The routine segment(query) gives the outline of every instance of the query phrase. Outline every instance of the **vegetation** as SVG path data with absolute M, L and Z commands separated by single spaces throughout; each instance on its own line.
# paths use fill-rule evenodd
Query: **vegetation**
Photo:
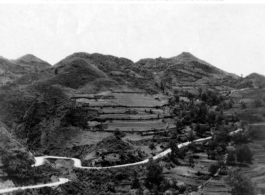
M 228 151 L 227 157 L 226 161 L 227 159 L 227 164 L 230 165 L 234 164 L 236 160 L 235 153 L 232 151 Z
M 145 181 L 146 185 L 150 188 L 152 188 L 155 186 L 153 185 L 159 186 L 163 179 L 163 175 L 162 174 L 163 168 L 156 162 L 151 158 L 150 158 L 148 163 L 146 167 L 147 171 L 146 179 Z
M 226 167 L 222 157 L 227 154 L 227 164 L 237 166 L 235 162 L 244 163 L 251 163 L 253 154 L 247 144 L 254 138 L 262 137 L 259 132 L 249 130 L 249 126 L 239 122 L 239 117 L 254 106 L 257 110 L 262 108 L 263 103 L 251 93 L 251 99 L 257 99 L 246 108 L 245 100 L 238 105 L 240 98 L 236 99 L 231 91 L 241 86 L 256 86 L 254 81 L 245 78 L 239 79 L 212 66 L 188 53 L 184 53 L 176 57 L 171 58 L 145 59 L 135 63 L 127 59 L 97 54 L 75 53 L 49 69 L 23 76 L 14 82 L 2 87 L 0 91 L 0 120 L 10 127 L 8 136 L 0 136 L 0 141 L 4 143 L 1 152 L 2 162 L 6 173 L 13 178 L 24 179 L 24 185 L 49 182 L 52 176 L 60 176 L 68 178 L 72 181 L 54 189 L 46 188 L 16 192 L 16 194 L 83 194 L 124 194 L 128 193 L 143 194 L 168 194 L 189 193 L 205 182 L 221 168 Z M 110 166 L 136 162 L 150 158 L 148 163 L 140 166 L 101 170 L 83 170 L 74 168 L 66 161 L 55 162 L 51 160 L 48 164 L 40 167 L 31 167 L 33 158 L 23 149 L 23 144 L 35 155 L 51 155 L 68 156 L 80 158 L 83 166 Z M 150 157 L 169 148 L 172 153 L 162 158 L 159 162 L 155 161 Z M 209 159 L 218 160 L 218 163 L 194 163 L 206 158 L 203 153 L 207 153 Z M 228 133 L 242 127 L 245 131 L 231 137 Z M 201 143 L 193 142 L 194 140 L 211 136 L 211 140 Z M 188 147 L 178 148 L 178 144 L 188 141 L 192 142 Z M 243 99 L 248 99 L 249 94 L 241 91 Z M 202 173 L 201 168 L 208 169 L 209 174 Z M 233 175 L 241 183 L 245 180 Z M 76 95 L 86 97 L 75 100 Z M 22 144 L 9 144 L 15 140 Z M 220 173 L 226 174 L 226 169 L 222 169 Z M 228 147 L 237 149 L 229 151 Z M 54 163 L 58 166 L 49 166 Z M 178 180 L 171 176 L 176 175 Z M 234 189 L 239 188 L 234 184 Z
M 215 175 L 215 174 L 218 170 L 220 167 L 218 164 L 212 164 L 209 168 L 208 170 L 209 172 L 212 176 Z
M 248 178 L 244 177 L 240 171 L 236 170 L 234 171 L 232 171 L 229 173 L 228 182 L 232 187 L 232 192 L 231 190 L 232 195 L 256 195 L 254 186 Z
M 241 145 L 236 149 L 236 153 L 237 161 L 241 163 L 245 162 L 247 163 L 251 163 L 252 161 L 253 154 L 252 153 L 247 145 Z

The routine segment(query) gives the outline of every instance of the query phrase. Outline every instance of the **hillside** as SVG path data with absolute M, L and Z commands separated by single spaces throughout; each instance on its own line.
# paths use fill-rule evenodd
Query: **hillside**
M 228 78 L 232 79 L 236 79 L 239 77 L 233 74 L 228 73 L 204 61 L 199 59 L 188 52 L 184 52 L 179 55 L 174 57 L 168 58 L 143 59 L 135 63 L 134 66 L 147 69 L 151 73 L 152 73 L 158 82 L 163 82 L 167 83 L 171 85 L 186 85 L 184 84 L 192 85 L 196 85 L 198 86 L 208 84 L 211 82 L 212 85 L 216 84 L 220 84 L 224 82 Z
M 97 54 L 99 53 L 90 54 L 83 52 L 78 52 L 80 53 L 75 53 L 67 57 L 54 65 L 54 68 L 60 67 L 61 65 L 70 61 L 77 58 L 87 60 L 108 76 L 110 82 L 100 81 L 93 84 L 98 85 L 98 87 L 104 88 L 104 85 L 107 85 L 107 88 L 117 88 L 119 89 L 124 88 L 135 89 L 135 90 L 139 89 L 143 89 L 148 91 L 151 93 L 158 93 L 154 86 L 153 75 L 144 69 L 135 67 L 133 62 L 130 60 L 125 58 L 121 58 L 109 55 Z M 91 89 L 91 86 L 86 86 L 80 91 L 87 91 L 86 87 L 87 88 Z
M 47 62 L 42 60 L 31 54 L 26 54 L 28 55 L 25 55 L 13 61 L 16 63 L 22 66 L 27 68 L 28 70 L 35 71 L 43 70 L 47 68 L 49 68 L 52 66 Z
M 257 73 L 252 73 L 250 74 L 243 79 L 246 80 L 250 80 L 254 83 L 253 84 L 254 87 L 263 88 L 265 87 L 265 76 Z
M 11 82 L 24 75 L 28 73 L 36 72 L 51 67 L 51 65 L 44 61 L 32 55 L 28 54 L 28 55 L 23 56 L 15 60 L 11 60 L 1 57 L 0 58 L 0 86 L 6 84 L 7 82 Z
M 264 120 L 264 91 L 255 86 L 264 80 L 263 75 L 253 74 L 243 79 L 226 72 L 186 52 L 171 58 L 143 59 L 135 63 L 128 59 L 107 55 L 79 52 L 68 56 L 52 66 L 32 55 L 26 55 L 16 60 L 0 59 L 3 75 L 16 75 L 12 82 L 0 86 L 0 170 L 7 178 L 0 178 L 3 188 L 9 187 L 11 181 L 11 186 L 32 185 L 53 182 L 58 180 L 55 176 L 70 179 L 69 183 L 61 185 L 56 188 L 42 188 L 30 191 L 34 194 L 84 194 L 87 190 L 91 194 L 114 193 L 127 194 L 135 190 L 144 190 L 153 194 L 157 192 L 165 194 L 169 191 L 176 194 L 197 191 L 199 186 L 205 184 L 205 188 L 200 190 L 207 194 L 223 192 L 230 195 L 229 186 L 225 181 L 227 174 L 211 180 L 212 174 L 210 168 L 214 165 L 224 172 L 227 172 L 220 162 L 225 160 L 227 146 L 239 147 L 235 141 L 247 144 L 247 140 L 233 140 L 229 139 L 229 133 L 243 127 L 239 119 L 260 122 Z M 72 167 L 73 163 L 70 159 L 46 158 L 45 165 L 38 167 L 32 167 L 34 157 L 47 155 L 51 156 L 79 158 L 83 166 L 100 167 L 125 165 L 147 159 L 159 154 L 170 148 L 172 153 L 160 159 L 159 164 L 152 162 L 139 166 L 122 169 L 110 169 L 105 172 L 96 169 L 86 170 Z M 208 137 L 213 136 L 212 140 L 205 143 L 192 144 L 179 150 L 176 144 Z M 245 102 L 245 108 L 241 105 Z

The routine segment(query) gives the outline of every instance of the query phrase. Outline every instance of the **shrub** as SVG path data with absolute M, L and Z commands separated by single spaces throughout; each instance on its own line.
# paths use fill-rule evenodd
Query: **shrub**
M 254 106 L 257 107 L 261 107 L 262 106 L 262 102 L 258 99 L 254 100 Z
M 236 133 L 238 134 L 234 134 L 232 137 L 232 142 L 233 140 L 235 144 L 239 144 L 246 143 L 248 142 L 248 138 L 249 136 L 245 133 Z
M 252 162 L 252 159 L 253 155 L 248 146 L 246 145 L 242 145 L 238 147 L 236 151 L 236 153 L 237 161 L 241 163 L 245 162 L 250 163 Z
M 240 107 L 241 105 L 241 109 L 246 109 L 247 107 L 245 103 L 243 102 L 241 102 Z
M 119 128 L 116 128 L 114 132 L 114 135 L 117 139 L 121 139 L 119 138 L 123 137 L 123 133 L 121 132 Z
M 219 167 L 219 165 L 217 164 L 213 164 L 209 167 L 208 172 L 212 175 L 213 175 L 218 171 Z
M 243 176 L 242 173 L 237 170 L 236 171 L 230 172 L 227 181 L 229 185 L 231 185 L 232 188 L 231 193 L 233 195 L 256 195 L 254 186 L 251 181 L 251 180 Z
M 153 142 L 149 145 L 149 148 L 152 150 L 154 150 L 156 147 Z
M 145 183 L 146 181 L 147 186 L 151 186 L 150 187 L 154 184 L 159 185 L 163 179 L 163 174 L 162 176 L 163 169 L 158 163 L 153 160 L 153 158 L 150 158 L 148 163 L 146 167 L 147 172 L 146 177 Z
M 34 163 L 33 159 L 31 159 L 27 153 L 20 150 L 6 151 L 5 149 L 1 149 L 0 153 L 2 158 L 2 162 L 4 166 L 5 171 L 10 175 L 14 176 L 19 175 L 22 171 L 30 169 L 32 164 Z
M 234 163 L 236 159 L 235 156 L 234 152 L 230 151 L 229 153 L 228 151 L 227 159 L 227 163 L 230 164 L 230 165 Z

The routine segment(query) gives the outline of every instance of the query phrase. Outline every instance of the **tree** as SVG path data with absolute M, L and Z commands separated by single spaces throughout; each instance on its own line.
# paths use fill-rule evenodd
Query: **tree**
M 247 143 L 248 142 L 248 138 L 249 138 L 248 134 L 243 132 L 244 133 L 241 132 L 236 134 L 235 134 L 231 137 L 233 142 L 236 144 L 240 144 Z
M 238 147 L 236 151 L 236 153 L 237 161 L 241 163 L 245 162 L 250 163 L 252 162 L 253 153 L 252 153 L 247 145 L 242 145 Z
M 0 151 L 2 162 L 4 166 L 5 171 L 11 176 L 18 176 L 20 177 L 23 172 L 31 169 L 31 164 L 35 163 L 34 162 L 29 155 L 25 152 L 21 150 L 14 150 L 8 151 L 4 149 Z
M 229 151 L 227 155 L 227 159 L 225 160 L 227 160 L 227 164 L 231 165 L 231 164 L 235 163 L 235 159 L 236 161 L 235 157 L 235 153 L 233 151 Z
M 216 118 L 216 123 L 218 124 L 222 124 L 222 122 L 224 118 L 221 114 L 218 114 Z
M 160 84 L 160 88 L 163 92 L 164 94 L 165 89 L 165 85 L 162 81 Z
M 241 105 L 241 109 L 246 109 L 247 107 L 245 103 L 246 102 L 241 102 L 240 105 Z
M 191 142 L 194 140 L 195 140 L 195 134 L 193 130 L 190 130 L 187 135 L 188 140 Z
M 158 163 L 153 160 L 153 158 L 150 158 L 147 164 L 146 168 L 147 172 L 146 176 L 146 180 L 145 180 L 147 185 L 151 187 L 152 187 L 152 183 L 153 184 L 159 185 L 163 179 L 163 174 L 162 176 L 163 169 Z
M 154 150 L 156 147 L 153 142 L 149 145 L 149 148 L 152 150 Z
M 200 126 L 201 125 L 197 123 L 194 130 L 198 135 L 202 135 L 204 132 L 204 128 Z
M 122 134 L 120 130 L 118 129 L 120 128 L 116 128 L 114 132 L 114 136 L 118 139 L 120 139 L 122 136 Z
M 169 143 L 169 147 L 171 150 L 171 157 L 173 158 L 177 156 L 179 152 L 179 149 L 176 143 L 176 140 L 172 139 L 171 139 Z
M 212 175 L 214 175 L 218 170 L 219 169 L 219 165 L 217 164 L 213 164 L 208 168 L 208 172 Z
M 175 101 L 175 103 L 179 103 L 180 99 L 180 96 L 176 94 L 174 95 Z
M 235 171 L 230 172 L 228 178 L 227 183 L 232 186 L 231 194 L 234 195 L 254 195 L 256 194 L 254 186 L 251 181 L 251 180 L 243 176 L 242 173 L 237 170 Z
M 190 155 L 189 158 L 189 162 L 191 167 L 194 167 L 194 160 L 192 155 Z
M 210 111 L 207 116 L 207 120 L 209 124 L 214 124 L 216 120 L 216 115 L 214 111 Z
M 134 170 L 134 177 L 131 188 L 133 189 L 137 189 L 141 187 L 140 184 L 138 177 L 138 173 Z
M 173 140 L 177 140 L 179 136 L 178 137 L 178 132 L 176 128 L 172 133 L 171 138 Z
M 200 86 L 198 89 L 199 93 L 199 97 L 200 95 L 201 97 L 203 90 Z
M 258 99 L 254 100 L 254 106 L 257 107 L 261 107 L 262 106 L 262 102 Z

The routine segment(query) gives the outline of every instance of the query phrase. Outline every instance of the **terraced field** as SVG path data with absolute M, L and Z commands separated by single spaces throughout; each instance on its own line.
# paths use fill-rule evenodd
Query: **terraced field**
M 108 125 L 106 130 L 113 130 L 113 131 L 117 128 L 122 131 L 144 131 L 167 129 L 168 125 L 167 123 L 163 123 L 162 120 L 143 121 L 126 121 L 115 120 L 107 122 L 103 123 Z
M 99 112 L 99 116 L 95 120 L 103 120 L 102 124 L 107 125 L 103 132 L 111 132 L 117 129 L 124 132 L 129 132 L 124 139 L 139 143 L 140 145 L 135 147 L 140 147 L 147 155 L 155 154 L 161 150 L 160 145 L 157 143 L 155 149 L 151 150 L 148 145 L 150 140 L 152 139 L 152 136 L 147 136 L 143 137 L 138 133 L 142 132 L 157 131 L 176 127 L 175 126 L 171 119 L 167 118 L 166 110 L 162 107 L 167 102 L 158 100 L 153 97 L 137 93 L 118 93 L 107 94 L 114 97 L 111 99 L 85 99 L 81 98 L 76 101 L 87 103 Z M 190 166 L 189 159 L 189 155 L 186 156 L 184 160 L 181 160 L 182 166 L 177 166 L 169 170 L 164 170 L 165 175 L 174 178 L 178 181 L 183 181 L 187 186 L 198 187 L 206 183 L 208 183 L 201 190 L 202 193 L 207 194 L 229 194 L 230 189 L 225 182 L 223 176 L 214 178 L 209 181 L 208 182 L 209 176 L 208 168 L 217 161 L 208 159 L 206 153 L 196 153 L 194 159 L 194 166 Z
M 101 115 L 106 114 L 126 114 L 131 112 L 136 114 L 133 115 L 146 115 L 146 114 L 150 115 L 150 112 L 157 115 L 160 114 L 160 115 L 165 113 L 166 112 L 162 109 L 156 108 L 128 108 L 116 107 L 115 109 L 111 107 L 104 107 L 104 109 L 99 107 L 97 108 L 95 108 Z
M 170 120 L 165 120 L 168 116 L 163 106 L 168 103 L 166 99 L 162 97 L 154 97 L 143 93 L 135 92 L 136 93 L 130 92 L 120 92 L 116 92 L 104 94 L 96 95 L 98 94 L 91 94 L 87 95 L 88 98 L 82 98 L 86 97 L 85 93 L 80 96 L 75 96 L 77 102 L 86 104 L 99 112 L 99 116 L 93 120 L 99 121 L 103 120 L 102 124 L 105 125 L 104 131 L 115 131 L 117 128 L 121 131 L 133 133 L 136 132 L 150 131 L 163 130 L 169 128 L 173 128 L 174 124 L 170 123 Z M 96 99 L 93 97 L 97 97 Z
M 244 168 L 243 172 L 245 176 L 246 176 L 252 180 L 252 181 L 257 187 L 259 193 L 264 194 L 265 192 L 265 147 L 264 149 L 262 145 L 264 145 L 265 142 L 263 141 L 258 140 L 251 144 L 250 145 L 250 149 L 253 151 L 254 155 L 254 161 L 252 165 L 251 164 L 249 168 Z M 257 148 L 257 146 L 260 146 L 260 148 Z
M 248 178 L 250 178 L 252 182 L 256 185 L 258 192 L 258 194 L 265 194 L 265 149 L 264 145 L 265 143 L 265 139 L 260 138 L 262 139 L 257 140 L 253 140 L 253 142 L 248 144 L 253 154 L 253 160 L 252 164 L 248 164 L 247 166 L 230 166 L 229 169 L 233 169 L 240 168 L 245 176 Z M 264 124 L 260 123 L 262 124 L 255 126 L 257 125 L 251 127 L 255 128 L 265 130 L 265 124 L 263 123 Z
M 153 97 L 148 95 L 137 93 L 113 93 L 111 94 L 115 97 L 111 99 L 92 99 L 80 98 L 76 101 L 78 102 L 89 103 L 90 106 L 97 107 L 107 107 L 105 106 L 112 107 L 119 106 L 130 107 L 134 107 L 151 108 L 160 107 L 165 104 L 166 104 L 166 102 L 162 100 L 156 99 Z

